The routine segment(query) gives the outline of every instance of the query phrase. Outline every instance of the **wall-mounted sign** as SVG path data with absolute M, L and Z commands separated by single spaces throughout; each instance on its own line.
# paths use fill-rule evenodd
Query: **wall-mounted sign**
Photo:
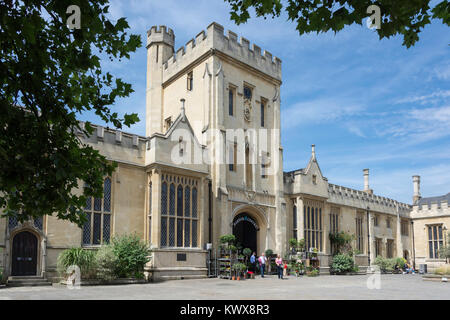
M 259 231 L 259 227 L 257 223 L 251 217 L 247 215 L 241 215 L 235 219 L 233 223 L 233 227 L 234 227 L 239 223 L 244 221 L 248 221 L 249 222 L 254 226 L 257 231 Z

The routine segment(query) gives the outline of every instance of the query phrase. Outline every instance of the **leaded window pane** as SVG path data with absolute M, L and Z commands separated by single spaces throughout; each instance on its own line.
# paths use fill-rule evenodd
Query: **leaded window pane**
M 181 185 L 179 185 L 177 189 L 177 215 L 178 217 L 182 217 L 183 215 L 183 189 Z
M 99 213 L 94 213 L 93 230 L 93 244 L 96 245 L 100 244 L 101 242 L 101 214 Z
M 233 114 L 233 90 L 231 89 L 229 89 L 229 115 L 232 116 Z
M 192 190 L 192 217 L 195 218 L 197 217 L 197 188 L 194 187 Z
M 91 228 L 91 213 L 87 212 L 86 211 L 86 215 L 87 221 L 84 223 L 83 228 L 83 244 L 88 245 L 92 242 L 90 242 Z
M 175 245 L 175 218 L 170 218 L 169 221 L 169 245 L 170 247 L 174 247 Z
M 296 229 L 297 229 L 297 207 L 295 206 L 293 206 L 293 228 Z
M 94 211 L 101 211 L 101 200 L 103 199 L 99 198 L 95 198 L 94 201 Z
M 110 219 L 111 215 L 109 214 L 104 214 L 103 217 L 103 243 L 109 243 L 110 241 Z
M 167 184 L 165 181 L 163 184 L 162 182 L 161 200 L 161 214 L 163 215 L 167 215 Z
M 169 215 L 173 216 L 174 214 L 175 216 L 175 185 L 173 184 L 170 185 L 169 202 Z
M 185 212 L 184 212 L 186 217 L 189 217 L 190 215 L 190 189 L 191 188 L 187 187 L 185 189 Z
M 92 208 L 92 197 L 88 197 L 86 198 L 86 202 L 85 209 L 87 210 L 91 210 Z
M 261 127 L 264 127 L 264 110 L 265 112 L 264 107 L 264 103 L 261 103 L 260 110 L 261 108 Z
M 167 245 L 167 219 L 166 217 L 162 217 L 161 220 L 161 247 L 166 247 Z
M 33 222 L 35 227 L 40 230 L 43 230 L 43 218 L 42 216 L 40 217 L 34 218 L 34 221 Z
M 197 222 L 198 221 L 194 220 L 192 222 L 192 247 L 196 247 L 198 246 L 197 241 Z
M 177 219 L 177 247 L 182 247 L 183 245 L 183 219 Z
M 13 229 L 18 226 L 18 222 L 17 217 L 10 216 L 8 219 L 8 225 L 9 229 Z
M 190 247 L 190 220 L 186 219 L 184 225 L 185 226 L 184 233 L 184 246 L 186 247 Z
M 111 210 L 111 180 L 110 178 L 106 178 L 104 184 L 104 211 L 106 212 L 110 212 Z

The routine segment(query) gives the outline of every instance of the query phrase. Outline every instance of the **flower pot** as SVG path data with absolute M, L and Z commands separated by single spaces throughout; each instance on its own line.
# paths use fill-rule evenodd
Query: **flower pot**
M 235 276 L 232 276 L 232 280 L 236 280 Z
M 238 282 L 240 279 L 239 275 L 237 278 Z

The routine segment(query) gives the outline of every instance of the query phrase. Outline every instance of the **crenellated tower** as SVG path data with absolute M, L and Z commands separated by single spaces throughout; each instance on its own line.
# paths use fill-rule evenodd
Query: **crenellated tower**
M 146 111 L 146 136 L 150 136 L 156 132 L 162 132 L 163 114 L 162 88 L 163 74 L 163 66 L 174 53 L 175 36 L 173 30 L 164 26 L 154 26 L 147 32 L 147 79 L 146 102 L 147 106 Z

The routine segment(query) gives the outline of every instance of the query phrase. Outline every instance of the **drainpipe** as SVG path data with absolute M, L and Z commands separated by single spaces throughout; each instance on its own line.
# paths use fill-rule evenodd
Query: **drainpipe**
M 415 260 L 415 249 L 414 232 L 414 223 L 415 222 L 411 221 L 412 236 L 413 244 L 413 267 L 414 271 L 416 269 Z
M 209 228 L 209 243 L 212 243 L 212 185 L 211 181 L 209 181 L 208 186 L 208 206 L 209 216 L 208 220 Z
M 368 205 L 367 210 L 367 228 L 368 244 L 368 267 L 370 268 L 371 263 L 370 256 L 370 235 L 369 218 L 369 211 L 370 209 Z

